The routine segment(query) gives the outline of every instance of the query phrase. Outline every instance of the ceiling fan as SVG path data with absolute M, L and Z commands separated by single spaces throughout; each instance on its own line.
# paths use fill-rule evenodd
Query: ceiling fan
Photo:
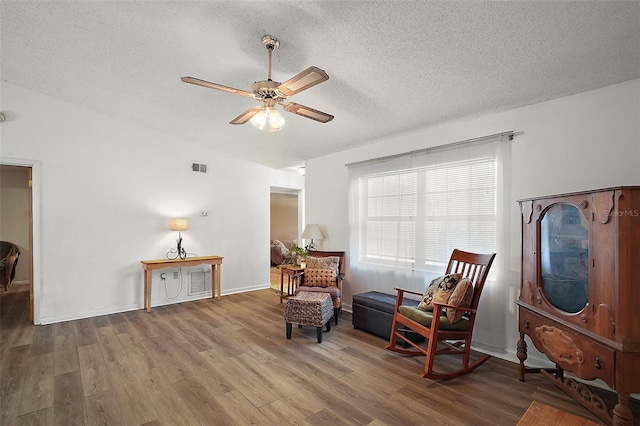
M 250 92 L 226 86 L 187 76 L 180 79 L 184 82 L 256 99 L 264 104 L 250 108 L 232 120 L 230 124 L 244 124 L 249 121 L 261 130 L 266 126 L 269 131 L 275 131 L 280 129 L 284 123 L 284 119 L 275 108 L 276 104 L 281 105 L 284 110 L 322 123 L 326 123 L 332 120 L 334 116 L 300 104 L 286 101 L 289 97 L 330 79 L 326 72 L 314 66 L 308 68 L 283 83 L 275 82 L 271 78 L 272 51 L 279 47 L 279 42 L 274 36 L 264 35 L 262 42 L 268 52 L 268 78 L 254 83 Z

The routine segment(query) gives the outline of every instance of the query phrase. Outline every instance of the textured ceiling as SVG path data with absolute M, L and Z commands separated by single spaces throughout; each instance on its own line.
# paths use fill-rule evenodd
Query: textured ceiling
M 640 78 L 640 2 L 604 1 L 467 1 L 461 2 L 395 1 L 5 1 L 0 2 L 1 78 L 5 81 L 152 128 L 191 139 L 227 153 L 276 168 L 301 165 L 304 160 L 447 121 L 506 110 L 630 80 Z M 283 111 L 287 125 L 278 133 L 261 132 L 250 125 L 234 126 L 227 123 L 252 105 L 258 105 L 255 100 L 180 82 L 180 77 L 187 75 L 249 91 L 253 82 L 267 78 L 267 54 L 260 40 L 265 33 L 278 37 L 281 46 L 273 55 L 273 79 L 282 82 L 313 64 L 330 75 L 330 80 L 294 96 L 290 100 L 336 115 L 333 121 L 324 125 Z

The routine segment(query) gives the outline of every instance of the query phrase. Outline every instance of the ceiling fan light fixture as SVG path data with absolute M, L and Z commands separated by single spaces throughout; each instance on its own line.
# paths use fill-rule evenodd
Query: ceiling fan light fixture
M 261 111 L 257 113 L 252 117 L 250 121 L 254 126 L 260 130 L 262 130 L 266 128 L 269 132 L 278 131 L 281 129 L 285 122 L 285 121 L 281 114 L 274 107 L 270 106 L 265 106 Z

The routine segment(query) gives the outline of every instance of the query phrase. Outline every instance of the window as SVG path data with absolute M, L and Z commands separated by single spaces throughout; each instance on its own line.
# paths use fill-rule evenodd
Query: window
M 496 206 L 497 196 L 496 169 L 497 161 L 495 157 L 486 157 L 470 160 L 458 161 L 405 170 L 366 175 L 359 178 L 359 190 L 362 213 L 359 223 L 360 261 L 381 264 L 392 263 L 400 267 L 428 269 L 432 266 L 439 268 L 445 264 L 454 248 L 483 253 L 494 253 L 496 245 Z
M 505 133 L 467 141 L 360 162 L 347 165 L 350 185 L 350 257 L 352 270 L 369 274 L 382 273 L 392 280 L 413 280 L 412 285 L 418 286 L 417 275 L 397 275 L 401 270 L 417 272 L 424 271 L 426 278 L 434 271 L 442 271 L 454 249 L 480 253 L 498 253 L 508 242 L 509 216 L 511 206 L 509 178 L 510 174 L 510 142 L 513 134 Z
M 478 317 L 474 340 L 487 347 L 504 348 L 504 343 L 494 329 L 506 323 L 507 305 L 512 306 L 510 291 L 514 286 L 509 266 L 511 214 L 517 208 L 511 194 L 511 147 L 512 131 L 463 142 L 354 163 L 348 164 L 349 194 L 349 252 L 348 285 L 345 290 L 354 294 L 372 290 L 395 295 L 397 287 L 423 293 L 434 278 L 441 276 L 454 248 L 472 252 L 497 254 L 482 294 L 483 315 Z

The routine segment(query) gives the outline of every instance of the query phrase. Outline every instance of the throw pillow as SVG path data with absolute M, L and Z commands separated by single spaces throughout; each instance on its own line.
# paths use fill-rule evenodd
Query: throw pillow
M 474 289 L 471 280 L 467 278 L 463 278 L 456 286 L 448 301 L 447 304 L 466 308 L 470 306 Z M 446 312 L 447 317 L 452 324 L 462 319 L 464 311 L 457 310 L 447 307 Z
M 340 259 L 338 256 L 316 257 L 309 255 L 306 258 L 306 265 L 307 269 L 334 269 L 337 276 L 339 268 L 339 263 Z
M 421 309 L 430 311 L 434 309 L 433 302 L 442 303 L 447 303 L 457 284 L 463 276 L 458 273 L 454 274 L 448 274 L 437 278 L 433 280 L 425 292 L 418 306 Z
M 335 269 L 331 268 L 308 268 L 308 266 L 305 270 L 304 275 L 303 285 L 306 286 L 327 287 L 336 285 L 336 277 L 337 275 Z

